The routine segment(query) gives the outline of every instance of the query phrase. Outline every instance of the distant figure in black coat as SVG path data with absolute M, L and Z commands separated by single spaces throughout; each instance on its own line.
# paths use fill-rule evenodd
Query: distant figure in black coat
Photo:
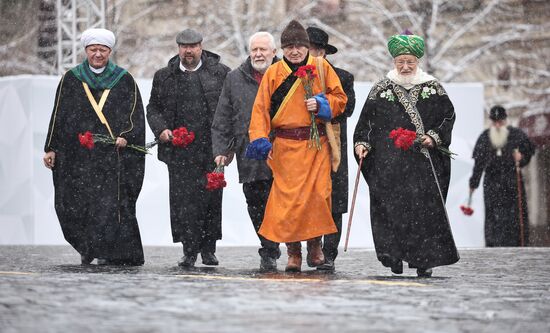
M 473 153 L 475 162 L 472 175 L 470 179 L 470 191 L 472 192 L 479 186 L 480 178 L 485 170 L 484 184 L 485 216 L 485 239 L 487 247 L 506 246 L 521 246 L 520 227 L 520 212 L 518 198 L 518 186 L 516 166 L 521 168 L 527 165 L 535 152 L 535 148 L 524 132 L 517 128 L 506 125 L 507 114 L 504 108 L 500 106 L 494 106 L 490 111 L 491 126 L 481 134 L 476 143 Z M 522 213 L 523 219 L 523 244 L 528 245 L 528 222 L 527 203 L 524 184 L 521 180 Z
M 344 91 L 348 99 L 344 112 L 331 121 L 340 125 L 341 161 L 337 172 L 332 172 L 332 216 L 336 225 L 338 232 L 333 234 L 325 235 L 323 239 L 323 251 L 325 258 L 325 264 L 317 267 L 320 270 L 335 270 L 334 262 L 338 254 L 338 246 L 341 238 L 342 226 L 342 214 L 346 213 L 348 208 L 348 174 L 347 151 L 347 118 L 351 116 L 355 107 L 354 76 L 345 70 L 333 66 L 333 67 L 339 78 Z M 328 43 L 329 38 L 327 33 L 321 29 L 316 27 L 308 27 L 307 30 L 310 41 L 310 47 L 309 51 L 312 56 L 317 56 L 326 57 L 326 55 L 334 54 L 338 51 L 336 47 Z

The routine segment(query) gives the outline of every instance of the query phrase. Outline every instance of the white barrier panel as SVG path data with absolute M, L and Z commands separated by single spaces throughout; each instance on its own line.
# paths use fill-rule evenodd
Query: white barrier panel
M 54 209 L 53 185 L 50 171 L 42 165 L 43 148 L 54 100 L 56 88 L 60 78 L 52 76 L 31 76 L 0 77 L 0 147 L 2 154 L 0 161 L 0 179 L 2 186 L 0 194 L 0 244 L 65 244 Z M 473 164 L 471 153 L 477 137 L 483 129 L 483 86 L 477 83 L 453 83 L 444 85 L 455 107 L 457 118 L 454 129 L 451 150 L 459 154 L 452 164 L 452 174 L 447 206 L 455 239 L 459 247 L 472 247 L 483 246 L 483 204 L 481 191 L 476 191 L 473 207 L 476 213 L 470 217 L 463 216 L 458 206 L 465 202 L 468 192 L 468 182 Z M 165 164 L 156 159 L 156 149 L 146 159 L 146 170 L 143 188 L 137 204 L 138 221 L 144 245 L 172 245 L 169 217 L 168 176 Z M 223 204 L 223 238 L 219 245 L 255 246 L 259 243 L 247 213 L 242 187 L 238 182 L 236 166 L 233 162 L 226 170 L 227 187 L 224 191 Z M 369 215 L 368 187 L 361 177 L 350 241 L 350 247 L 373 247 Z M 371 84 L 358 82 L 355 86 L 357 101 L 354 114 L 348 121 L 350 205 L 357 165 L 352 156 L 352 134 Z M 138 83 L 144 104 L 148 103 L 152 80 L 140 79 Z M 343 243 L 349 214 L 344 214 L 343 219 L 344 228 L 341 246 Z M 153 141 L 153 134 L 148 130 L 147 141 Z

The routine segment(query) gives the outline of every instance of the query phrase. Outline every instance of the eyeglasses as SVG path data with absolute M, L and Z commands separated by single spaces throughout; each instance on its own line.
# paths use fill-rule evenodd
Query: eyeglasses
M 395 64 L 398 66 L 402 66 L 406 64 L 406 65 L 410 67 L 414 66 L 418 64 L 418 61 L 408 61 L 398 60 L 400 61 L 395 61 Z

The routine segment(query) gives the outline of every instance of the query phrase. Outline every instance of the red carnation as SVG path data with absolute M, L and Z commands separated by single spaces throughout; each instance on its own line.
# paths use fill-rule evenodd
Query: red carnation
M 95 147 L 95 143 L 102 143 L 110 145 L 115 145 L 116 139 L 108 135 L 102 134 L 95 134 L 89 131 L 84 132 L 86 133 L 79 133 L 78 138 L 81 146 L 91 150 Z M 149 152 L 148 150 L 158 143 L 156 139 L 155 141 L 147 144 L 148 145 L 143 146 L 132 144 L 127 144 L 126 147 L 130 148 L 142 153 L 148 154 Z
M 317 77 L 316 73 L 315 72 L 316 68 L 315 65 L 305 65 L 300 67 L 299 67 L 295 74 L 294 75 L 300 78 L 303 78 L 307 79 L 312 80 Z
M 408 130 L 400 127 L 391 131 L 389 136 L 394 142 L 394 146 L 403 150 L 408 150 L 413 144 L 417 137 L 417 135 L 415 131 Z
M 87 131 L 83 134 L 79 133 L 78 135 L 79 141 L 81 145 L 82 146 L 90 150 L 94 148 L 94 141 L 93 134 L 89 131 Z
M 460 208 L 462 211 L 464 215 L 471 216 L 474 212 L 474 210 L 470 207 L 466 205 L 461 205 Z

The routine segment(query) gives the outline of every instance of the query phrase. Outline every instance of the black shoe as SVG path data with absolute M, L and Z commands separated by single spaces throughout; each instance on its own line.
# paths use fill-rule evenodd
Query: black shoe
M 108 259 L 100 258 L 98 258 L 97 261 L 97 265 L 110 265 L 111 263 Z
M 419 277 L 423 277 L 428 278 L 432 276 L 432 269 L 430 268 L 427 269 L 417 268 L 417 276 Z
M 84 265 L 90 265 L 91 263 L 94 259 L 95 258 L 87 255 L 81 255 L 81 264 Z
M 261 257 L 260 270 L 266 272 L 273 271 L 277 271 L 277 266 L 276 259 L 271 257 Z
M 330 271 L 334 271 L 335 269 L 334 259 L 327 257 L 325 257 L 325 261 L 323 265 L 317 266 L 317 270 Z
M 214 254 L 215 253 L 209 252 L 201 252 L 202 263 L 205 265 L 216 266 L 220 263 Z
M 178 266 L 183 267 L 188 267 L 186 268 L 194 267 L 197 259 L 197 256 L 195 255 L 184 255 L 178 262 Z
M 397 274 L 402 274 L 403 272 L 403 264 L 401 260 L 391 265 L 391 269 L 392 273 Z

